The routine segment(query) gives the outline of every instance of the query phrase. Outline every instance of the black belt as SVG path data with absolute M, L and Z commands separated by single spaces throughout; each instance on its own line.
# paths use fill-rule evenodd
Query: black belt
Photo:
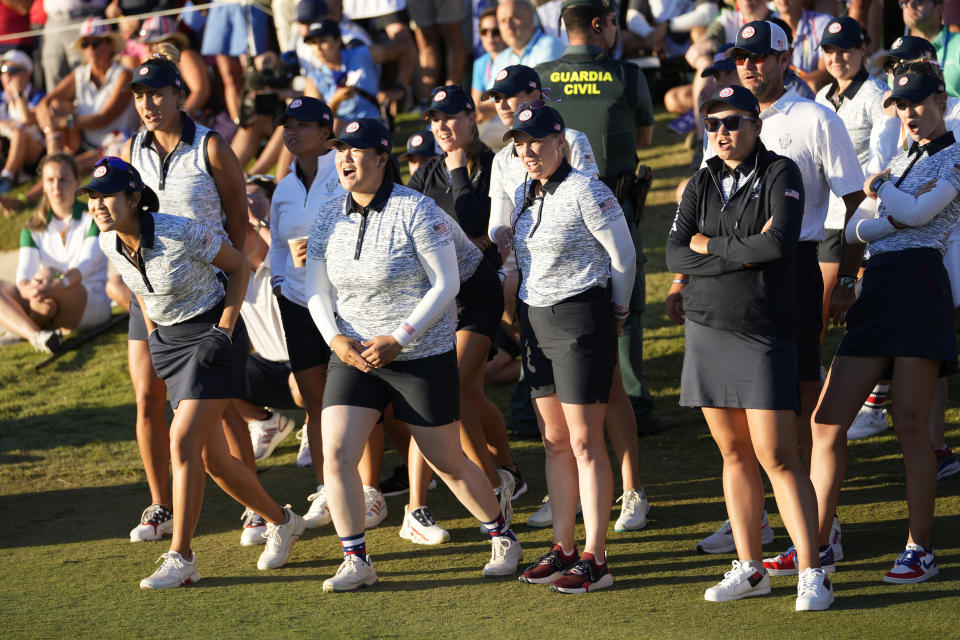
M 611 294 L 609 287 L 595 286 L 585 291 L 563 300 L 560 304 L 575 302 L 585 302 L 602 301 L 609 302 Z

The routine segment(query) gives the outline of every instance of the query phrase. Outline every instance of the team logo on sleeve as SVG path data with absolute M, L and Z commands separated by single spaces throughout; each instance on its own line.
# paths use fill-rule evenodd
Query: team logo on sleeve
M 531 109 L 527 109 L 518 114 L 518 119 L 523 122 L 530 120 L 533 115 Z
M 733 95 L 734 91 L 731 87 L 727 87 L 723 89 L 718 94 L 720 98 L 727 98 Z
M 954 164 L 952 168 L 952 172 L 953 171 L 955 175 L 960 176 L 960 165 L 956 164 Z
M 444 100 L 447 96 L 447 95 L 446 91 L 442 90 L 435 94 L 434 99 L 433 97 L 434 102 L 439 102 Z
M 793 189 L 787 189 L 785 192 L 785 197 L 789 197 L 798 200 L 800 199 L 800 195 L 799 192 Z
M 828 31 L 829 33 L 834 34 L 838 33 L 842 30 L 842 26 L 839 22 L 835 22 L 829 26 Z
M 298 98 L 291 102 L 290 107 L 292 109 L 298 109 L 301 105 L 302 107 L 302 100 Z
M 753 37 L 756 32 L 754 26 L 746 26 L 741 33 L 741 35 L 744 39 L 748 39 Z
M 496 74 L 495 81 L 500 81 L 504 79 L 508 76 L 508 72 L 506 69 L 502 69 L 497 75 Z
M 423 142 L 423 138 L 420 134 L 416 134 L 410 141 L 410 145 L 414 147 L 420 146 Z
M 96 178 L 100 178 L 104 176 L 107 172 L 107 168 L 105 166 L 101 166 L 96 168 L 96 169 L 93 173 L 93 177 Z
M 439 234 L 445 234 L 448 232 L 448 228 L 445 222 L 439 222 L 432 227 L 434 231 Z
M 600 203 L 600 212 L 607 212 L 613 210 L 618 207 L 617 201 L 613 198 L 609 198 Z
M 352 133 L 356 132 L 359 128 L 359 123 L 355 121 L 355 122 L 350 123 L 346 128 L 346 132 L 348 133 Z

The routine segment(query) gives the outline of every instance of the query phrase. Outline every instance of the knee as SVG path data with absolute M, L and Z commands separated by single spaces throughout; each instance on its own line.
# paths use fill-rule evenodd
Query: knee
M 545 452 L 548 457 L 552 457 L 572 455 L 571 444 L 568 437 L 553 437 L 545 434 L 543 437 Z
M 727 465 L 743 466 L 749 464 L 756 464 L 757 458 L 753 450 L 752 444 L 747 441 L 735 440 L 728 442 L 717 442 L 725 466 Z
M 664 96 L 664 105 L 668 112 L 673 113 L 678 113 L 679 105 L 679 88 L 674 88 L 669 90 L 668 90 Z
M 594 461 L 601 455 L 606 455 L 605 446 L 598 446 L 585 437 L 575 436 L 571 436 L 569 445 L 572 454 L 579 464 L 590 463 Z M 603 445 L 602 439 L 600 444 Z M 600 449 L 603 449 L 602 453 Z
M 769 450 L 758 452 L 757 457 L 761 465 L 768 475 L 773 475 L 785 473 L 792 471 L 798 466 L 798 455 L 797 451 L 786 446 L 778 446 Z
M 135 394 L 138 417 L 144 419 L 163 418 L 165 413 L 166 395 L 165 389 L 162 384 L 155 384 L 156 380 L 142 381 L 142 383 L 135 386 Z
M 204 448 L 202 452 L 202 459 L 206 472 L 213 478 L 221 477 L 224 475 L 223 464 L 224 461 L 222 457 L 210 453 L 208 449 Z
M 346 448 L 334 443 L 330 444 L 325 442 L 323 448 L 323 465 L 325 474 L 331 474 L 339 476 L 347 472 L 352 468 L 355 473 L 360 459 L 355 459 L 349 455 Z
M 207 465 L 206 452 L 202 451 L 195 437 L 186 430 L 178 430 L 172 429 L 170 433 L 170 452 L 172 461 L 175 465 L 188 463 L 195 460 L 197 452 L 201 451 L 201 456 L 200 460 Z

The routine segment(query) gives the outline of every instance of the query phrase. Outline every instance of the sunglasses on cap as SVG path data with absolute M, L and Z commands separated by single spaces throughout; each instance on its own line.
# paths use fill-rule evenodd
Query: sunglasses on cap
M 727 131 L 732 132 L 739 130 L 743 121 L 756 121 L 758 118 L 739 115 L 732 115 L 723 118 L 709 117 L 704 118 L 704 125 L 706 130 L 711 133 L 718 132 L 721 123 Z

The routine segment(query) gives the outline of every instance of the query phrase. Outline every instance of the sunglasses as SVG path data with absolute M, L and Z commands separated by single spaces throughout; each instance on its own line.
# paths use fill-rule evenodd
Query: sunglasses
M 747 54 L 739 53 L 731 57 L 738 66 L 742 66 L 746 64 L 748 60 L 755 65 L 760 65 L 768 57 L 775 54 Z
M 0 68 L 0 73 L 15 74 L 21 72 L 26 71 L 26 68 L 6 65 L 2 65 Z
M 899 3 L 900 8 L 905 8 L 909 6 L 918 7 L 922 6 L 926 4 L 927 0 L 901 0 Z
M 82 49 L 93 47 L 94 48 L 98 46 L 102 43 L 106 41 L 106 39 L 100 38 L 81 40 L 79 47 Z
M 494 37 L 500 37 L 500 30 L 495 28 L 489 29 L 479 28 L 479 35 L 484 36 L 490 35 Z
M 722 118 L 708 117 L 704 118 L 704 125 L 707 132 L 714 133 L 718 131 L 721 123 L 727 131 L 732 132 L 739 131 L 742 121 L 756 121 L 758 118 L 738 115 L 733 115 Z

